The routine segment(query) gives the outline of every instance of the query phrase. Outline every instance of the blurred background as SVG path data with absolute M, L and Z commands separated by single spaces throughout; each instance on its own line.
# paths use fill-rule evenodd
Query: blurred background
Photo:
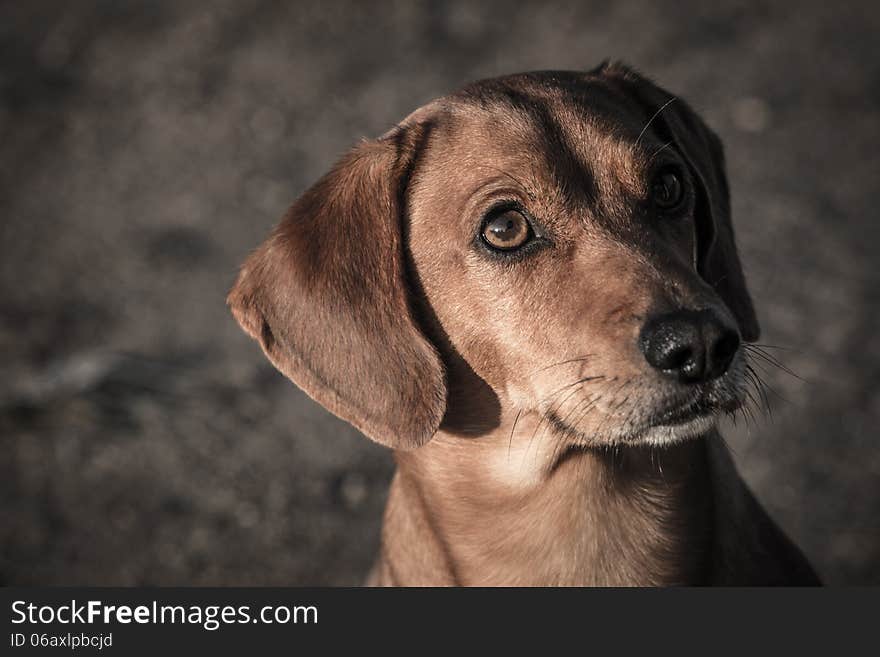
M 764 331 L 761 342 L 786 348 L 773 351 L 800 379 L 773 367 L 765 376 L 776 392 L 772 417 L 725 430 L 741 469 L 760 499 L 831 584 L 880 584 L 880 276 L 877 265 L 880 128 L 880 7 L 875 3 L 626 2 L 409 2 L 81 2 L 0 3 L 0 579 L 3 584 L 178 585 L 359 584 L 373 560 L 392 463 L 389 454 L 323 410 L 275 371 L 229 315 L 223 301 L 239 264 L 299 194 L 357 139 L 380 134 L 414 108 L 473 79 L 530 69 L 589 69 L 605 58 L 624 59 L 694 104 L 726 142 L 740 248 Z

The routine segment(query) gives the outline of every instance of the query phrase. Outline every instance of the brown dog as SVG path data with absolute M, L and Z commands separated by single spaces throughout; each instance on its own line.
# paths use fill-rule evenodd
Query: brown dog
M 817 577 L 796 547 L 780 532 L 744 486 L 715 428 L 719 415 L 739 408 L 747 393 L 747 355 L 740 341 L 754 341 L 760 333 L 734 245 L 721 143 L 685 103 L 621 65 L 604 65 L 593 71 L 528 73 L 479 82 L 418 109 L 382 138 L 358 145 L 293 205 L 272 235 L 245 263 L 228 301 L 237 320 L 261 345 L 274 365 L 321 404 L 394 452 L 398 466 L 386 509 L 381 555 L 371 581 L 387 585 L 554 585 L 817 584 Z

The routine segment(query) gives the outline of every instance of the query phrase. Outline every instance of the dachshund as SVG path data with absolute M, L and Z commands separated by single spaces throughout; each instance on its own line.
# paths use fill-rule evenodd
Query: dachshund
M 380 138 L 361 142 L 292 205 L 268 239 L 247 258 L 227 299 L 233 315 L 279 370 L 321 405 L 393 452 L 397 467 L 385 511 L 380 555 L 367 583 L 378 585 L 585 586 L 749 585 L 814 585 L 820 582 L 804 556 L 767 515 L 744 484 L 717 429 L 718 420 L 742 407 L 749 392 L 749 344 L 759 338 L 759 326 L 737 253 L 721 141 L 686 103 L 625 65 L 607 62 L 590 72 L 536 71 L 477 82 L 419 108 Z

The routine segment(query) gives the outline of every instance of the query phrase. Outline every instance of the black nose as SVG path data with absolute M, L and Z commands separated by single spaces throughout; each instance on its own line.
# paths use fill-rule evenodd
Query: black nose
M 738 331 L 720 318 L 716 313 L 709 310 L 682 310 L 654 317 L 647 321 L 640 334 L 639 345 L 647 361 L 655 368 L 670 376 L 675 377 L 683 383 L 696 383 L 708 381 L 721 376 L 728 368 L 740 345 L 740 339 Z

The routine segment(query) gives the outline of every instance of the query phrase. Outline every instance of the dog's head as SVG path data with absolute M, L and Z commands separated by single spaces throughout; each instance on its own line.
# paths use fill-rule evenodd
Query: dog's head
M 441 426 L 473 434 L 505 412 L 535 413 L 573 444 L 662 443 L 698 435 L 743 400 L 745 366 L 740 343 L 757 339 L 758 327 L 735 247 L 721 142 L 685 103 L 623 66 L 605 65 L 589 73 L 547 72 L 517 75 L 479 82 L 421 108 L 380 139 L 361 143 L 294 203 L 272 235 L 248 258 L 228 299 L 236 319 L 261 345 L 273 364 L 320 403 L 382 444 L 403 450 L 424 445 Z

